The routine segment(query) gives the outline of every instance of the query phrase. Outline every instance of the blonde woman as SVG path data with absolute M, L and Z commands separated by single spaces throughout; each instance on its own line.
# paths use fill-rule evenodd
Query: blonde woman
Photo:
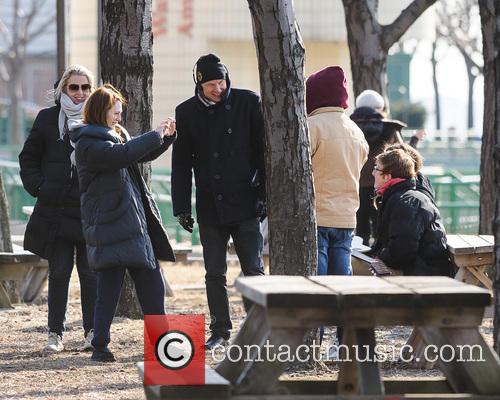
M 33 196 L 37 198 L 33 213 L 28 223 L 24 240 L 24 248 L 48 260 L 49 268 L 48 297 L 48 342 L 45 352 L 61 352 L 64 348 L 62 339 L 63 335 L 68 296 L 69 283 L 76 255 L 76 264 L 80 282 L 82 315 L 85 340 L 81 350 L 91 349 L 96 291 L 96 274 L 89 269 L 81 226 L 79 192 L 79 186 L 72 155 L 73 149 L 68 136 L 69 128 L 81 121 L 84 103 L 92 91 L 94 79 L 91 72 L 83 66 L 73 65 L 66 69 L 56 87 L 54 93 L 55 106 L 40 111 L 19 156 L 21 178 L 25 189 Z

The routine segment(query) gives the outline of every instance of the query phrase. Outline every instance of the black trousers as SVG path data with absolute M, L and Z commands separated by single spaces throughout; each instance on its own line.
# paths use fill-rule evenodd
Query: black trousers
M 110 329 L 116 310 L 121 291 L 126 269 L 128 269 L 130 275 L 135 285 L 137 296 L 144 315 L 161 315 L 165 314 L 164 302 L 165 292 L 165 288 L 162 274 L 160 266 L 157 264 L 157 269 L 138 269 L 122 267 L 111 268 L 103 270 L 97 272 L 97 298 L 94 325 L 94 338 L 92 342 L 94 347 L 103 347 L 108 345 L 110 341 Z
M 49 268 L 48 285 L 48 326 L 50 332 L 54 332 L 62 336 L 65 326 L 65 320 L 67 307 L 69 284 L 75 260 L 75 252 L 76 254 L 76 263 L 80 284 L 80 291 L 83 325 L 85 335 L 93 328 L 94 320 L 94 310 L 96 298 L 96 274 L 89 269 L 85 243 L 75 243 L 61 238 L 57 238 L 52 255 L 48 261 Z
M 373 203 L 374 189 L 366 187 L 361 187 L 359 193 L 360 205 L 356 215 L 357 220 L 356 231 L 356 235 L 361 237 L 363 240 L 363 244 L 368 246 L 371 237 L 375 238 L 377 233 L 377 217 L 378 213 Z
M 230 318 L 226 276 L 227 270 L 227 262 L 226 257 L 229 238 L 233 239 L 235 250 L 240 262 L 242 271 L 245 276 L 265 275 L 262 257 L 263 241 L 259 228 L 259 218 L 253 218 L 238 223 L 227 225 L 215 225 L 199 224 L 200 235 L 206 272 L 205 279 L 208 304 L 211 317 L 210 330 L 215 334 L 228 338 L 232 324 Z

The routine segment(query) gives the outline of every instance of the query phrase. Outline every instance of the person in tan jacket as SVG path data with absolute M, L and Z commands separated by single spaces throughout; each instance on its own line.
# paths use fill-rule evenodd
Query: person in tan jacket
M 347 81 L 343 69 L 338 66 L 330 66 L 311 75 L 306 82 L 306 104 L 310 137 L 314 185 L 316 194 L 316 206 L 318 238 L 318 275 L 352 275 L 351 258 L 351 246 L 354 229 L 356 225 L 356 212 L 359 206 L 359 182 L 361 169 L 367 160 L 369 148 L 362 131 L 346 114 L 344 110 L 348 107 Z

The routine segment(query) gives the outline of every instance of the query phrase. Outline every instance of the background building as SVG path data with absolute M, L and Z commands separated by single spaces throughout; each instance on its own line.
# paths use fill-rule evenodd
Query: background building
M 257 59 L 253 36 L 250 12 L 246 1 L 224 0 L 153 0 L 154 54 L 153 105 L 154 124 L 175 112 L 175 106 L 192 95 L 194 91 L 192 71 L 198 56 L 211 52 L 217 54 L 228 67 L 233 86 L 248 88 L 259 93 L 259 81 Z M 343 8 L 340 0 L 295 0 L 296 15 L 306 47 L 305 76 L 329 65 L 341 65 L 350 78 L 350 61 L 347 43 Z M 69 63 L 80 63 L 92 68 L 97 76 L 97 60 L 98 0 L 69 1 Z M 380 13 L 382 22 L 390 22 L 409 1 L 395 2 L 387 0 L 380 2 Z M 431 13 L 419 20 L 406 37 L 423 38 Z M 355 104 L 351 91 L 351 107 Z M 168 162 L 163 161 L 161 166 L 169 166 Z

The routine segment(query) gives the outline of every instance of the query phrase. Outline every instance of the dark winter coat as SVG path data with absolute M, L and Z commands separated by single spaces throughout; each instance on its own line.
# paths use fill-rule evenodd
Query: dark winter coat
M 117 137 L 105 126 L 89 125 L 71 133 L 71 138 L 76 144 L 76 162 L 81 191 L 81 196 L 83 231 L 87 246 L 87 253 L 90 267 L 95 270 L 120 266 L 136 268 L 156 268 L 156 259 L 174 261 L 175 258 L 166 233 L 162 226 L 159 211 L 141 176 L 137 163 L 153 160 L 165 151 L 175 138 L 161 138 L 160 134 L 154 131 L 129 139 L 128 134 L 125 143 L 121 143 Z
M 428 177 L 424 175 L 420 172 L 417 172 L 416 181 L 416 190 L 428 196 L 431 201 L 435 204 L 435 193 L 432 185 Z
M 406 125 L 400 121 L 385 119 L 382 115 L 372 108 L 368 107 L 359 107 L 354 110 L 351 118 L 362 130 L 369 145 L 369 153 L 367 161 L 362 169 L 360 177 L 360 187 L 365 187 L 372 188 L 374 184 L 374 180 L 372 173 L 375 162 L 375 157 L 382 153 L 383 149 L 386 144 L 402 143 L 401 131 Z M 415 148 L 418 142 L 417 137 L 412 137 L 409 144 Z
M 78 181 L 76 171 L 71 167 L 70 156 L 73 150 L 67 135 L 61 141 L 58 126 L 59 105 L 42 110 L 38 115 L 19 155 L 20 173 L 24 188 L 33 196 L 37 198 L 33 213 L 28 222 L 24 239 L 24 248 L 46 259 L 51 258 L 55 239 L 60 237 L 78 244 L 84 242 L 80 218 L 80 205 Z
M 237 222 L 257 216 L 260 203 L 265 200 L 265 183 L 263 142 L 264 136 L 263 121 L 259 97 L 251 91 L 239 89 L 231 89 L 226 99 L 214 105 L 207 107 L 195 96 L 180 104 L 176 109 L 176 117 L 178 138 L 173 147 L 172 166 L 172 198 L 174 215 L 191 212 L 192 171 L 194 171 L 196 190 L 196 209 L 198 222 L 209 224 L 225 224 Z
M 402 270 L 405 275 L 438 275 L 453 276 L 453 266 L 450 260 L 446 242 L 446 235 L 438 209 L 427 195 L 417 190 L 414 179 L 410 179 L 391 186 L 385 191 L 379 203 L 378 228 L 377 239 L 372 252 L 393 269 Z

